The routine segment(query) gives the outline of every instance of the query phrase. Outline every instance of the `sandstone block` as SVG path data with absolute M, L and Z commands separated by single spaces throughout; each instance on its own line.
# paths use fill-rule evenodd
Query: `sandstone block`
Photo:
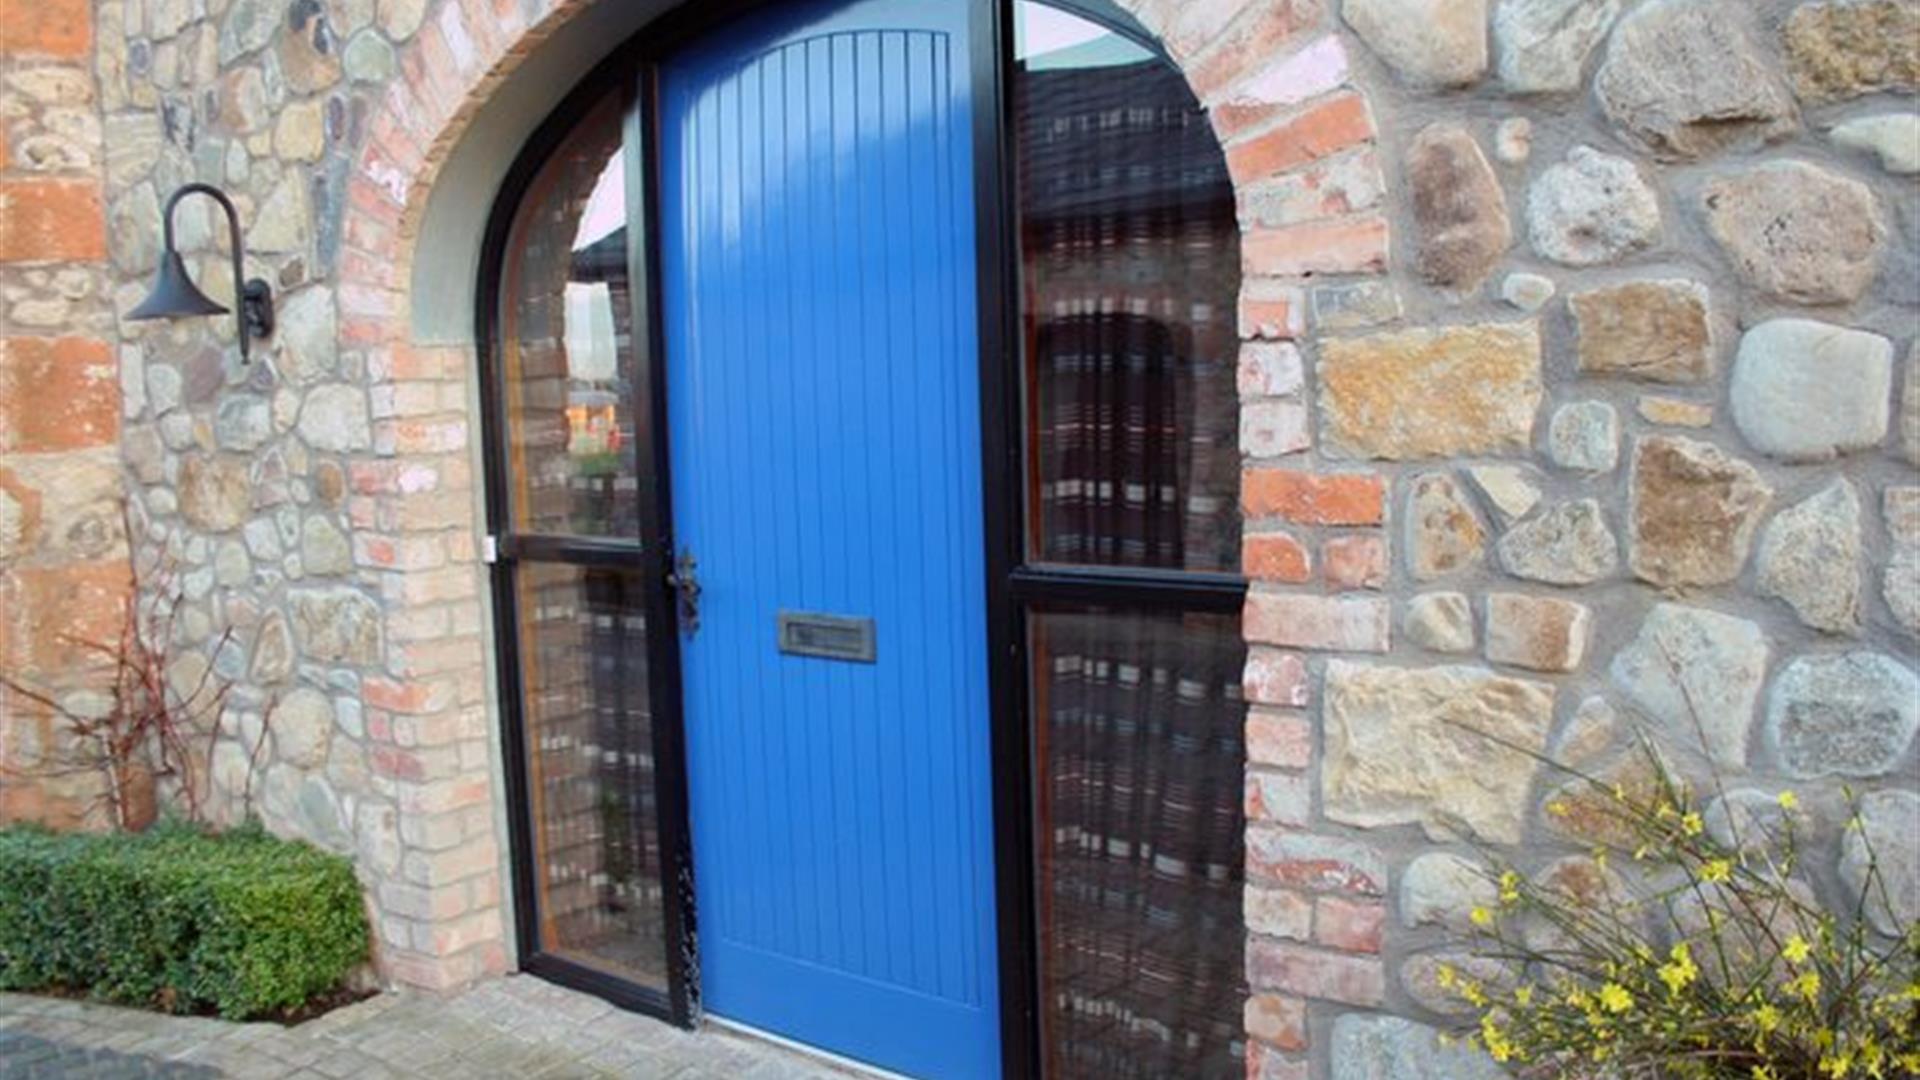
M 1614 657 L 1610 670 L 1612 681 L 1671 744 L 1701 748 L 1722 769 L 1745 768 L 1755 709 L 1766 672 L 1769 649 L 1766 634 L 1753 622 L 1701 608 L 1663 602 L 1652 609 L 1633 640 Z
M 1892 380 L 1892 343 L 1880 335 L 1805 319 L 1772 319 L 1744 333 L 1733 366 L 1729 397 L 1733 422 L 1747 442 L 1762 453 L 1789 461 L 1819 461 L 1878 445 L 1889 429 Z
M 1883 936 L 1898 938 L 1920 920 L 1920 845 L 1914 842 L 1920 831 L 1920 796 L 1908 791 L 1888 790 L 1871 793 L 1861 799 L 1859 811 L 1860 828 L 1847 830 L 1843 835 L 1839 873 L 1850 897 L 1867 897 L 1866 914 L 1871 925 Z
M 1695 383 L 1713 375 L 1713 345 L 1707 288 L 1699 283 L 1682 280 L 1647 280 L 1600 287 L 1569 295 L 1568 304 L 1575 323 L 1579 369 L 1582 373 L 1625 376 L 1669 383 Z
M 1548 168 L 1535 179 L 1528 193 L 1527 215 L 1529 235 L 1533 248 L 1544 258 L 1570 266 L 1590 266 L 1612 262 L 1654 244 L 1661 235 L 1661 216 L 1658 198 L 1629 160 L 1599 152 L 1587 146 L 1575 146 L 1566 161 Z
M 1330 455 L 1398 460 L 1521 452 L 1529 445 L 1535 415 L 1542 395 L 1539 326 L 1529 322 L 1420 329 L 1322 341 L 1319 374 L 1324 448 Z
M 358 591 L 347 587 L 327 587 L 290 590 L 289 599 L 294 635 L 300 650 L 306 658 L 324 663 L 374 664 L 381 660 L 383 634 L 380 610 L 374 602 Z
M 1871 190 L 1858 181 L 1801 161 L 1776 161 L 1716 179 L 1704 188 L 1703 203 L 1709 234 L 1724 251 L 1745 283 L 1769 298 L 1787 303 L 1810 304 L 1850 303 L 1864 293 L 1878 271 L 1885 230 Z
M 1854 487 L 1841 477 L 1820 492 L 1778 514 L 1763 532 L 1758 555 L 1758 587 L 1762 593 L 1786 601 L 1806 625 L 1833 634 L 1858 634 L 1861 620 L 1862 566 L 1861 504 Z
M 1593 628 L 1591 610 L 1584 605 L 1563 600 L 1510 593 L 1493 593 L 1488 596 L 1486 657 L 1490 662 L 1526 668 L 1535 671 L 1562 673 L 1580 669 Z
M 1418 581 L 1429 581 L 1472 567 L 1481 561 L 1487 530 L 1450 475 L 1443 473 L 1427 473 L 1416 477 L 1409 492 L 1405 528 L 1405 544 L 1412 576 Z
M 269 724 L 277 759 L 300 768 L 311 768 L 323 764 L 327 756 L 334 724 L 334 708 L 327 696 L 311 688 L 300 687 L 281 698 L 273 710 Z
M 1515 747 L 1543 751 L 1552 719 L 1554 690 L 1547 684 L 1504 677 L 1477 667 L 1395 668 L 1333 660 L 1326 670 L 1324 701 L 1325 755 L 1321 780 L 1323 812 L 1330 819 L 1365 828 L 1416 822 L 1438 839 L 1464 833 L 1494 843 L 1517 843 L 1524 828 L 1529 788 L 1540 765 Z M 1421 754 L 1406 753 L 1408 746 L 1420 746 Z
M 1747 559 L 1756 526 L 1773 493 L 1751 464 L 1732 458 L 1713 445 L 1677 436 L 1659 435 L 1636 439 L 1632 464 L 1630 566 L 1635 576 L 1661 587 L 1722 584 L 1737 578 Z
M 184 460 L 178 485 L 179 510 L 188 523 L 207 532 L 223 532 L 240 527 L 251 513 L 252 498 L 244 459 L 222 456 L 210 457 L 195 455 Z
M 1499 465 L 1470 466 L 1466 471 L 1474 486 L 1492 508 L 1502 525 L 1510 524 L 1528 514 L 1540 499 L 1540 489 L 1532 472 L 1521 466 Z
M 1920 681 L 1911 669 L 1883 653 L 1858 652 L 1797 657 L 1777 675 L 1769 695 L 1766 722 L 1768 740 L 1782 767 L 1790 776 L 1807 779 L 1829 776 L 1870 777 L 1884 775 L 1898 767 L 1907 754 L 1920 721 Z
M 1513 240 L 1506 202 L 1498 180 L 1473 136 L 1459 124 L 1443 123 L 1428 126 L 1418 133 L 1407 151 L 1406 168 L 1418 238 L 1417 267 L 1427 282 L 1462 291 L 1476 289 L 1503 256 Z
M 1612 35 L 1604 61 L 1595 78 L 1595 92 L 1609 119 L 1628 137 L 1664 159 L 1692 159 L 1733 148 L 1750 148 L 1787 136 L 1799 127 L 1794 99 L 1777 65 L 1761 44 L 1748 6 L 1735 0 L 1654 0 L 1623 17 Z

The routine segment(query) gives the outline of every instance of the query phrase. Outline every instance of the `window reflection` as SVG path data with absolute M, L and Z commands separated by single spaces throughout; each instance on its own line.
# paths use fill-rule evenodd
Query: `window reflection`
M 638 539 L 637 432 L 631 406 L 636 359 L 627 253 L 626 177 L 621 150 L 621 111 L 617 97 L 597 108 L 547 163 L 523 202 L 507 247 L 502 296 L 502 337 L 514 520 L 519 531 Z
M 1212 128 L 1179 72 L 1143 47 L 1092 22 L 1039 4 L 1022 2 L 1014 8 L 1017 64 L 1014 78 L 1028 427 L 1031 554 L 1038 561 L 1228 571 L 1238 566 L 1237 332 L 1233 307 L 1239 284 L 1238 233 L 1231 185 Z

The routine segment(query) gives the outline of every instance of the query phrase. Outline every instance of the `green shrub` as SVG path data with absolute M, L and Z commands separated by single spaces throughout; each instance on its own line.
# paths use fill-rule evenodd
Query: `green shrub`
M 369 937 L 361 894 L 349 861 L 302 844 L 276 839 L 255 826 L 215 835 L 185 826 L 163 826 L 142 834 L 55 834 L 27 826 L 0 830 L 0 990 L 83 989 L 95 998 L 179 1012 L 213 1011 L 234 1019 L 286 1013 L 339 985 L 368 955 Z

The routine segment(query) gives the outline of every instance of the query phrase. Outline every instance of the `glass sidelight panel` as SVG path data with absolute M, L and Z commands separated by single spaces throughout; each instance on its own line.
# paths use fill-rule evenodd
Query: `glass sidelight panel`
M 637 357 L 628 262 L 628 182 L 622 149 L 622 106 L 618 94 L 591 111 L 548 160 L 528 189 L 509 234 L 501 281 L 500 341 L 507 421 L 509 499 L 516 532 L 630 539 L 639 536 L 638 432 L 634 407 Z
M 1240 1076 L 1242 1002 L 1245 996 L 1242 951 L 1244 705 L 1239 684 L 1245 651 L 1235 615 L 1046 607 L 1030 615 L 1036 784 L 1036 830 L 1044 1050 L 1049 1077 Z
M 648 696 L 646 632 L 639 575 L 624 571 L 565 564 L 528 562 L 519 567 L 517 597 L 537 913 L 543 950 L 643 984 L 665 988 L 662 851 L 656 825 L 654 743 Z
M 1014 4 L 1015 60 L 1012 79 L 1029 455 L 1027 483 L 1030 559 L 1041 562 L 1217 571 L 1237 570 L 1239 545 L 1235 298 L 1239 280 L 1238 230 L 1232 186 L 1208 119 L 1178 70 L 1139 44 L 1087 19 L 1034 2 Z

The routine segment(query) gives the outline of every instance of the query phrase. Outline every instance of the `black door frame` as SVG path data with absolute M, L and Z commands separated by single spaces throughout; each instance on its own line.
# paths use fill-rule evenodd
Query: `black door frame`
M 676 600 L 667 582 L 674 554 L 665 401 L 665 354 L 659 310 L 658 234 L 657 97 L 660 63 L 683 43 L 720 23 L 779 0 L 709 0 L 668 10 L 607 57 L 545 118 L 509 169 L 491 208 L 482 251 L 476 322 L 486 466 L 487 529 L 499 544 L 491 575 L 518 948 L 523 970 L 686 1027 L 699 1017 L 697 926 L 688 807 Z M 668 989 L 665 994 L 540 950 L 513 565 L 528 556 L 638 568 L 650 587 L 645 609 L 660 835 L 665 873 Z M 1048 603 L 1237 613 L 1245 597 L 1245 580 L 1237 575 L 1066 566 L 1028 562 L 1016 195 L 1011 179 L 1014 126 L 1009 95 L 1013 75 L 1012 0 L 972 0 L 972 63 L 983 483 L 996 919 L 1003 1074 L 1013 1080 L 1041 1075 L 1040 984 L 1033 822 L 1034 780 L 1026 624 L 1029 607 Z M 634 337 L 647 343 L 634 392 L 633 415 L 647 418 L 647 437 L 639 441 L 642 539 L 640 545 L 512 534 L 505 459 L 504 387 L 497 350 L 500 283 L 512 219 L 538 171 L 588 110 L 614 92 L 622 94 L 629 221 L 638 207 L 643 229 L 628 228 L 630 278 L 644 283 L 632 289 Z M 1119 32 L 1164 57 L 1164 49 L 1138 23 L 1104 0 L 1040 0 Z

